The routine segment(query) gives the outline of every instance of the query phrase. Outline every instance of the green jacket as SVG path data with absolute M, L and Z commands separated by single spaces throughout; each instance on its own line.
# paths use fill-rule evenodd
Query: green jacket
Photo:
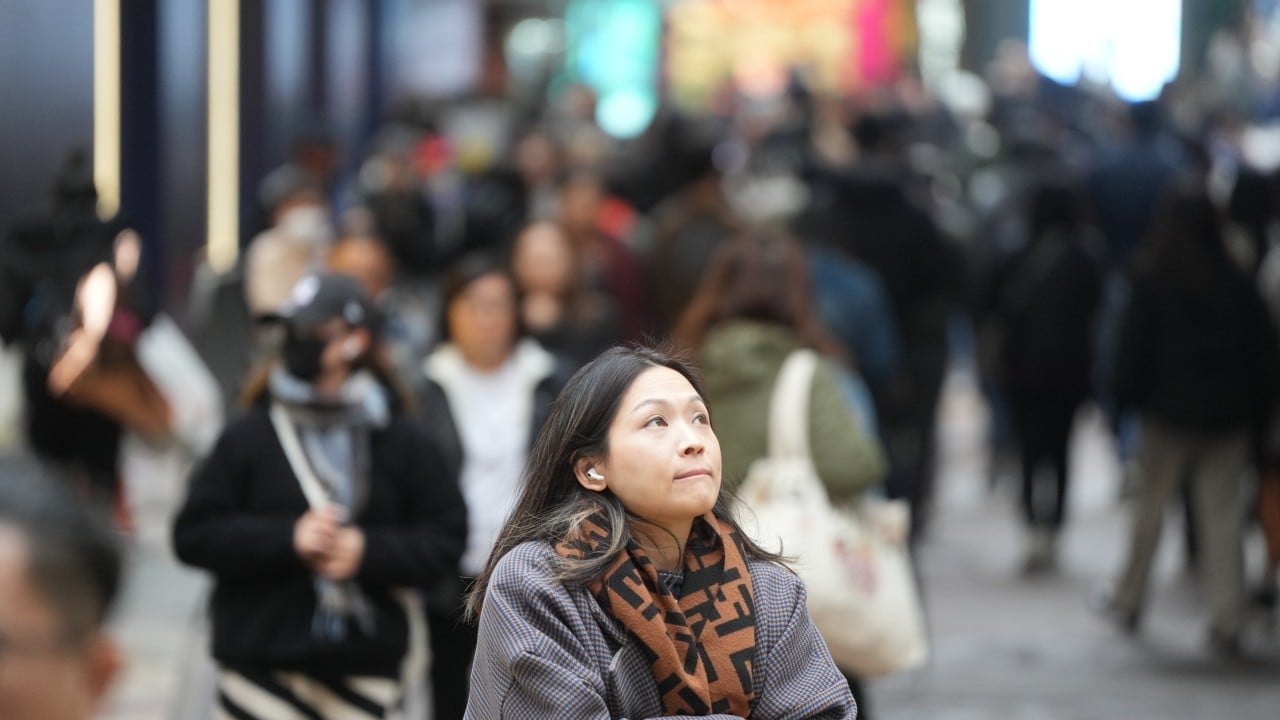
M 742 482 L 752 462 L 767 453 L 767 432 L 770 400 L 777 374 L 790 352 L 802 346 L 800 339 L 789 328 L 747 320 L 734 320 L 716 326 L 708 335 L 698 355 L 712 411 L 712 425 L 723 451 L 723 481 L 732 489 Z M 814 374 L 809 403 L 809 444 L 815 467 L 834 501 L 855 495 L 882 481 L 887 466 L 879 442 L 861 427 L 844 399 L 836 374 L 842 371 L 830 363 L 822 363 Z

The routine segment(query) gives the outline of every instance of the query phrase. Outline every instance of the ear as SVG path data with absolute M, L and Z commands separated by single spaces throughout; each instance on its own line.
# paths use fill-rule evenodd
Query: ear
M 608 475 L 598 468 L 599 462 L 593 458 L 579 458 L 574 464 L 574 474 L 580 485 L 589 490 L 596 492 L 601 492 L 607 488 L 606 477 Z M 588 475 L 588 471 L 594 468 L 599 475 L 599 479 Z

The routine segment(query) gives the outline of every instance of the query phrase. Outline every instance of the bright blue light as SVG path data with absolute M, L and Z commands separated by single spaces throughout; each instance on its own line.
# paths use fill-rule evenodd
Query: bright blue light
M 661 10 L 653 0 L 576 0 L 569 5 L 566 17 L 570 41 L 566 64 L 572 78 L 587 83 L 596 90 L 598 97 L 596 118 L 602 130 L 613 137 L 625 138 L 637 135 L 651 122 L 657 106 L 656 89 L 661 30 Z
M 640 135 L 648 126 L 656 111 L 656 100 L 652 93 L 629 88 L 606 93 L 598 100 L 596 117 L 601 129 L 610 136 L 618 138 L 631 138 Z

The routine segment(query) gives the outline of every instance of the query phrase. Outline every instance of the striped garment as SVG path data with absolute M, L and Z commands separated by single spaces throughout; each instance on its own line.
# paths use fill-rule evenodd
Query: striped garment
M 348 677 L 323 680 L 299 673 L 260 671 L 235 671 L 222 669 L 218 679 L 218 698 L 214 720 L 365 720 L 394 718 L 393 709 L 401 703 L 401 685 L 393 679 L 373 677 Z
M 648 658 L 619 622 L 609 616 L 585 586 L 566 586 L 552 578 L 556 550 L 547 543 L 529 542 L 516 547 L 499 562 L 490 581 L 481 615 L 466 716 L 467 720 L 571 720 L 641 719 L 665 716 L 660 695 Z M 752 720 L 850 720 L 856 717 L 856 707 L 845 679 L 836 668 L 821 637 L 809 618 L 803 584 L 791 571 L 772 563 L 748 561 L 755 607 L 756 647 L 752 668 L 754 696 L 750 714 Z M 723 720 L 734 716 L 706 715 Z

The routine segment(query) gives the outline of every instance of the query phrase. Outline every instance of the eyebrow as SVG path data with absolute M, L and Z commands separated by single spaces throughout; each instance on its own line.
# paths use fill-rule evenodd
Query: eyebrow
M 635 412 L 650 405 L 671 406 L 671 402 L 662 398 L 650 398 L 641 401 L 634 406 L 631 412 Z M 699 395 L 695 394 L 688 397 L 687 404 L 699 404 L 705 406 L 707 402 Z

